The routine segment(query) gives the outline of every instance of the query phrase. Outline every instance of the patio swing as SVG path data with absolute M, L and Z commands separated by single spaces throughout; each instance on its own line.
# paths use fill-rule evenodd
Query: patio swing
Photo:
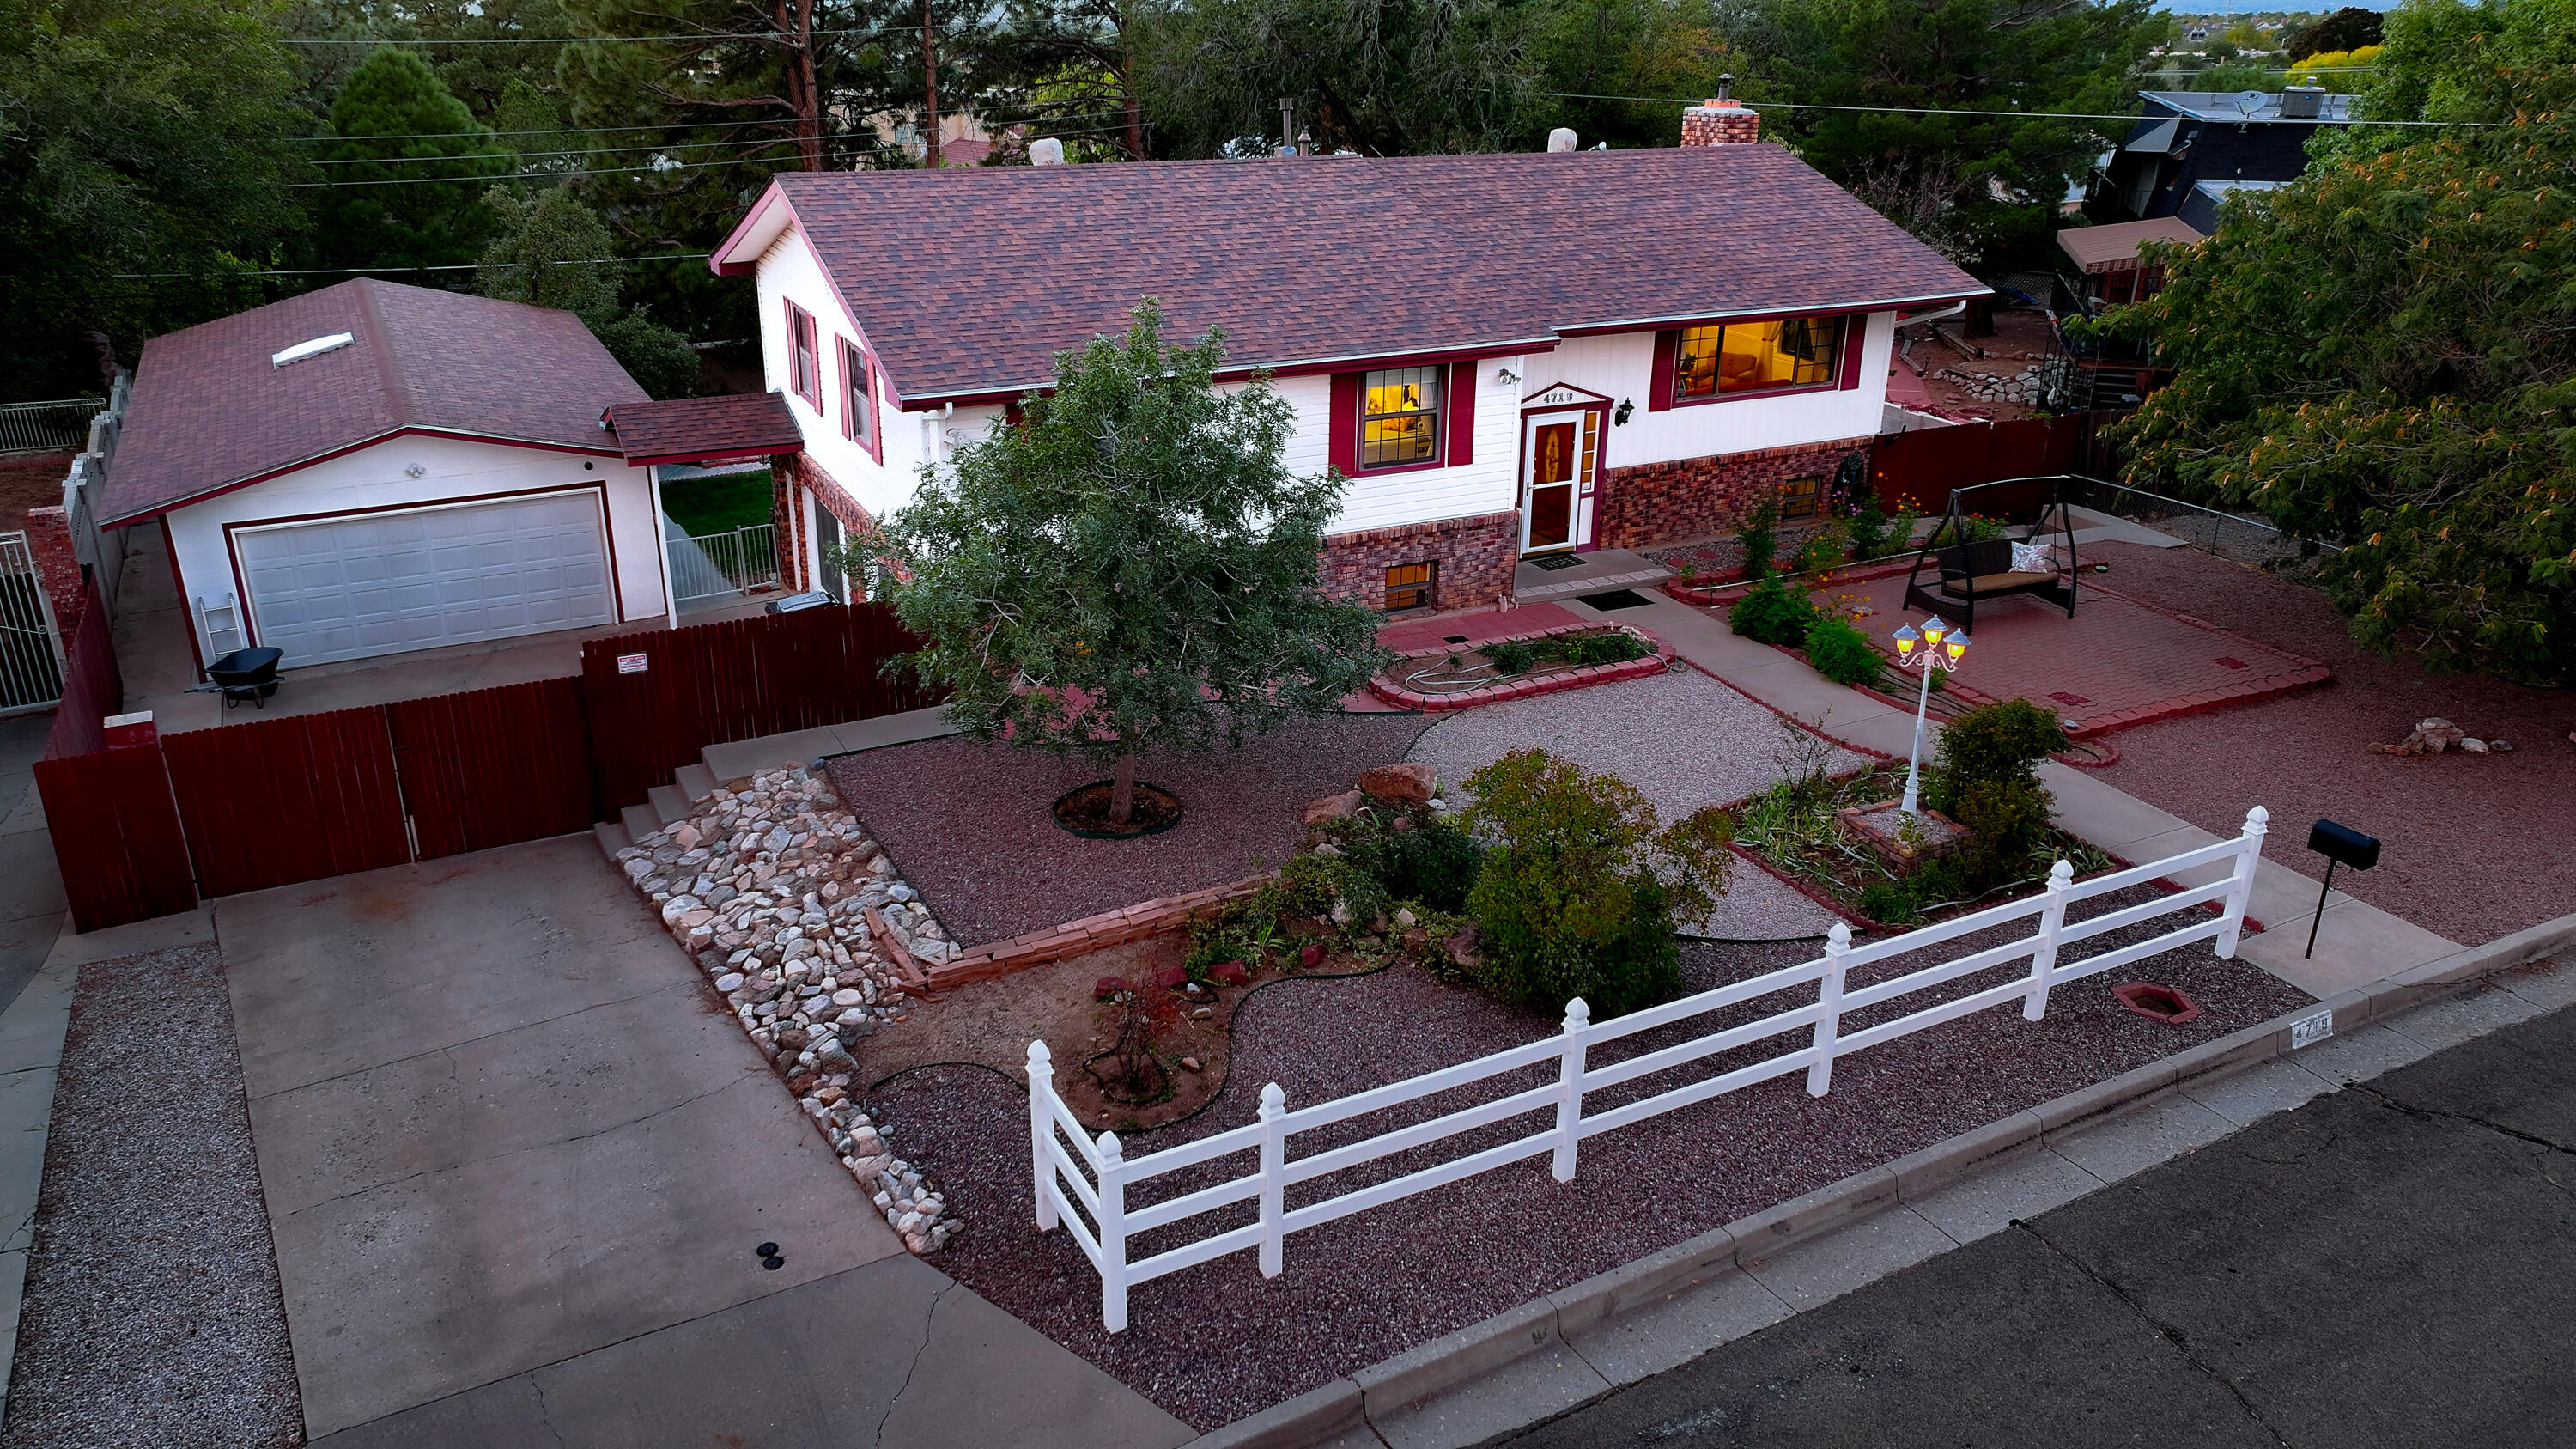
M 1943 520 L 1918 552 L 1904 595 L 1905 606 L 1936 613 L 1946 610 L 1963 611 L 1962 627 L 1973 635 L 1978 601 L 2022 594 L 2037 595 L 2063 607 L 2069 619 L 2074 616 L 2077 594 L 2073 520 L 2064 495 L 2065 478 L 2050 479 L 2016 478 L 1978 484 L 1952 490 Z M 1995 538 L 1967 541 L 1963 497 L 1980 489 L 2051 482 L 2050 498 L 2033 523 Z M 1939 576 L 1927 586 L 1924 576 L 1926 563 L 1936 564 Z

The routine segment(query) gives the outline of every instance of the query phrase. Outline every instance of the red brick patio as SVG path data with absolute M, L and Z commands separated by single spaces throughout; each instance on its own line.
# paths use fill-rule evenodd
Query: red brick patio
M 2036 596 L 2015 596 L 1980 602 L 1965 667 L 1944 685 L 1956 698 L 1971 704 L 2022 697 L 2057 710 L 2075 736 L 2084 737 L 2320 683 L 2331 677 L 2326 665 L 2095 585 L 2089 571 L 2082 575 L 2075 618 Z M 1902 607 L 1907 576 L 1900 571 L 1887 577 L 1829 584 L 1816 592 L 1819 605 L 1866 606 L 1871 612 L 1856 622 L 1892 658 L 1895 652 L 1887 637 L 1901 621 L 1921 623 L 1923 613 Z M 1958 624 L 1962 610 L 1944 614 Z

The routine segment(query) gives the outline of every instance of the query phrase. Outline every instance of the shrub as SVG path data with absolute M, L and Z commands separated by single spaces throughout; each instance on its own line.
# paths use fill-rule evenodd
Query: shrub
M 1386 830 L 1345 845 L 1346 859 L 1352 867 L 1369 872 L 1393 900 L 1414 903 L 1437 912 L 1452 914 L 1460 912 L 1480 872 L 1484 850 L 1466 831 L 1445 821 L 1432 820 L 1401 831 Z
M 1608 632 L 1577 637 L 1569 644 L 1566 657 L 1576 665 L 1592 665 L 1624 662 L 1642 657 L 1651 651 L 1643 639 L 1624 630 L 1613 630 Z
M 1882 660 L 1866 636 L 1850 622 L 1838 617 L 1820 617 L 1805 634 L 1803 646 L 1811 665 L 1828 679 L 1846 686 L 1873 683 L 1881 676 Z
M 2025 700 L 2015 699 L 1971 708 L 1954 717 L 1943 727 L 1938 756 L 1939 784 L 1934 807 L 1949 811 L 1946 799 L 1976 782 L 2036 784 L 2036 764 L 2052 751 L 2066 748 L 2069 741 L 2055 714 Z
M 1906 924 L 1915 921 L 1921 913 L 1914 894 L 1903 882 L 1877 881 L 1864 886 L 1859 895 L 1857 905 L 1861 914 L 1873 920 L 1890 924 Z
M 1971 886 L 1988 887 L 2025 875 L 2034 853 L 2046 839 L 2051 801 L 2050 793 L 2034 780 L 1976 780 L 1957 789 L 1950 814 L 1970 835 L 1958 858 Z
M 1795 644 L 1801 642 L 1817 617 L 1813 606 L 1803 593 L 1787 588 L 1777 577 L 1766 577 L 1732 606 L 1727 617 L 1730 627 L 1737 635 L 1772 644 Z
M 1777 542 L 1778 507 L 1775 501 L 1766 499 L 1747 513 L 1735 534 L 1743 556 L 1744 578 L 1759 579 L 1771 574 Z
M 1539 751 L 1524 749 L 1478 771 L 1467 783 L 1476 800 L 1466 822 L 1490 843 L 1467 907 L 1481 929 L 1484 956 L 1478 983 L 1506 999 L 1554 1012 L 1579 994 L 1597 1020 L 1669 998 L 1681 990 L 1675 922 L 1702 920 L 1725 887 L 1732 822 L 1713 806 L 1660 830 L 1652 806 L 1634 787 Z
M 1881 509 L 1874 491 L 1864 487 L 1858 502 L 1845 524 L 1851 559 L 1857 562 L 1879 557 L 1888 547 L 1890 521 Z
M 1802 574 L 1817 572 L 1831 567 L 1843 561 L 1845 555 L 1843 545 L 1835 529 L 1829 527 L 1818 531 L 1800 546 L 1792 559 L 1792 571 Z
M 1481 650 L 1503 676 L 1510 676 L 1525 673 L 1536 663 L 1538 655 L 1537 647 L 1526 641 L 1507 641 L 1484 645 Z

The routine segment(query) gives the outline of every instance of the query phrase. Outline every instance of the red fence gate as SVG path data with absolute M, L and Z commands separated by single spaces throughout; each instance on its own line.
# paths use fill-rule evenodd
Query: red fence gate
M 161 738 L 161 745 L 203 895 L 224 895 L 408 862 L 412 858 L 381 705 L 178 733 Z
M 583 830 L 596 818 L 592 760 L 581 679 L 566 677 L 385 705 L 394 765 L 411 820 L 416 857 L 427 859 Z
M 582 684 L 588 707 L 601 803 L 608 811 L 643 802 L 651 788 L 670 782 L 678 768 L 698 759 L 705 746 L 930 707 L 941 697 L 882 675 L 887 660 L 922 646 L 883 604 L 859 604 L 721 622 L 673 631 L 653 631 L 590 641 L 584 646 Z
M 34 772 L 76 928 L 81 931 L 192 910 L 199 903 L 188 852 L 160 750 L 146 746 L 97 751 L 37 761 Z M 92 609 L 89 619 L 103 619 L 103 610 Z

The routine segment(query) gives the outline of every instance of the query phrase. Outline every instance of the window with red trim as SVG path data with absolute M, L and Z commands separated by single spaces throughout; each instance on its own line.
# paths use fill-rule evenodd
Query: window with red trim
M 876 415 L 873 399 L 872 373 L 865 354 L 845 339 L 839 339 L 844 416 L 843 435 L 866 447 L 873 447 Z
M 1720 396 L 1833 384 L 1842 348 L 1842 317 L 1817 317 L 1738 322 L 1681 329 L 1673 349 L 1671 395 L 1678 401 Z
M 1368 372 L 1362 380 L 1357 461 L 1362 470 L 1416 466 L 1438 462 L 1445 368 L 1433 366 Z
M 819 412 L 823 408 L 820 372 L 818 331 L 813 316 L 789 301 L 786 305 L 791 358 L 790 381 L 792 391 L 809 402 Z

